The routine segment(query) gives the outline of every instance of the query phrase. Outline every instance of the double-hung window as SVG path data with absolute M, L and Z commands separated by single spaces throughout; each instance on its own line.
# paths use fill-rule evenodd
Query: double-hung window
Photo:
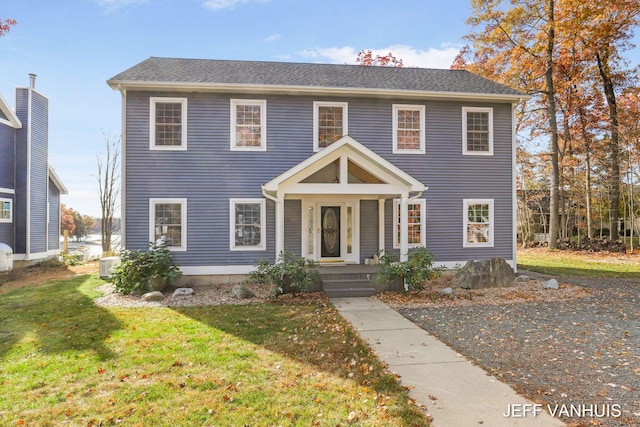
M 407 219 L 408 225 L 408 248 L 414 248 L 422 246 L 426 246 L 426 200 L 422 199 L 417 201 L 408 202 L 408 215 Z M 400 199 L 394 199 L 393 207 L 394 211 L 393 219 L 394 223 L 393 244 L 393 249 L 399 249 L 401 246 L 400 238 L 401 218 L 400 214 L 401 210 Z
M 187 251 L 187 245 L 186 239 L 187 235 L 187 199 L 156 199 L 154 198 L 150 200 L 150 227 L 149 240 L 153 242 L 163 242 L 170 250 L 177 251 Z
M 12 199 L 0 198 L 0 223 L 12 223 L 12 209 L 13 203 Z
M 187 98 L 180 98 L 150 97 L 150 149 L 155 150 L 187 150 Z
M 494 226 L 493 199 L 464 199 L 463 203 L 464 205 L 464 247 L 493 247 L 494 243 Z
M 462 107 L 462 125 L 463 155 L 493 155 L 493 109 L 480 107 Z
M 264 199 L 230 199 L 230 249 L 238 251 L 243 250 L 266 250 L 266 204 Z
M 258 151 L 266 151 L 266 100 L 257 100 L 231 99 L 231 150 Z
M 425 153 L 425 107 L 422 105 L 403 105 L 393 104 L 393 153 Z
M 348 103 L 322 102 L 318 101 L 314 103 L 314 151 L 318 151 L 330 145 L 348 133 Z

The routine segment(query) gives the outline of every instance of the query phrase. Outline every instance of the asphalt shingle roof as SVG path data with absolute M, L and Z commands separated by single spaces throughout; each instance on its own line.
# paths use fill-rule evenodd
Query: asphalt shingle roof
M 389 90 L 431 92 L 521 96 L 520 92 L 469 72 L 461 70 L 385 67 L 350 65 L 274 62 L 167 58 L 152 57 L 120 73 L 108 80 L 109 85 L 156 84 L 235 85 L 247 85 L 281 87 L 323 88 L 365 90 Z

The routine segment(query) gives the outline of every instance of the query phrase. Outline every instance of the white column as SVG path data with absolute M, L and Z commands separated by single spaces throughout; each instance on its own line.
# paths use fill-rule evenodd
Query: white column
M 276 258 L 284 249 L 284 226 L 285 222 L 284 207 L 284 199 L 283 195 L 278 194 L 275 208 L 276 212 Z
M 400 203 L 400 261 L 408 261 L 408 193 L 402 193 Z
M 378 202 L 379 229 L 378 233 L 379 237 L 378 249 L 381 251 L 385 251 L 385 209 L 384 211 L 385 203 L 385 199 L 379 199 Z

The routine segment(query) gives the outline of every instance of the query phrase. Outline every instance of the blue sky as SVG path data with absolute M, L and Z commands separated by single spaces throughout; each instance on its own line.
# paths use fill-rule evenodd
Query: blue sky
M 96 158 L 103 150 L 105 134 L 118 138 L 121 127 L 121 96 L 106 85 L 107 79 L 151 56 L 194 58 L 336 63 L 354 63 L 358 52 L 365 48 L 383 54 L 391 51 L 408 66 L 448 68 L 463 42 L 462 36 L 468 31 L 465 22 L 469 13 L 469 0 L 198 0 L 1 0 L 0 19 L 16 19 L 19 23 L 0 39 L 0 94 L 13 108 L 16 86 L 25 87 L 29 82 L 28 73 L 37 73 L 36 89 L 49 98 L 50 110 L 49 135 L 50 162 L 68 189 L 70 194 L 63 197 L 63 203 L 84 214 L 99 216 L 99 204 L 97 195 Z

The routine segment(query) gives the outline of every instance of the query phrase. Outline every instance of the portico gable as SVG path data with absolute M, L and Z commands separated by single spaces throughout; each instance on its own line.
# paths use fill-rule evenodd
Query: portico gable
M 359 201 L 365 199 L 377 199 L 379 204 L 379 249 L 384 249 L 384 200 L 395 198 L 400 198 L 400 250 L 402 259 L 406 258 L 408 250 L 408 239 L 407 204 L 409 200 L 417 198 L 427 189 L 425 185 L 349 136 L 344 137 L 276 177 L 262 186 L 263 195 L 276 203 L 276 254 L 284 249 L 284 199 L 302 199 L 307 217 L 302 219 L 308 232 L 302 234 L 302 247 L 307 249 L 305 254 L 319 260 L 342 262 L 358 262 L 359 237 L 358 232 L 358 215 Z

